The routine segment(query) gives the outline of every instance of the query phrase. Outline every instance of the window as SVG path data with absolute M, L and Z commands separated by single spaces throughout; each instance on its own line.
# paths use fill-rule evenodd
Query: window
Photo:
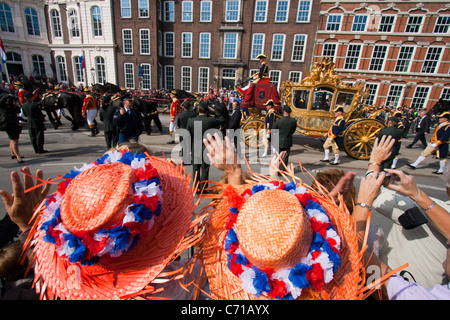
M 427 100 L 430 89 L 430 87 L 426 86 L 417 86 L 412 100 L 411 107 L 415 108 L 418 110 L 425 107 L 425 104 Z
M 271 78 L 270 83 L 276 85 L 278 89 L 279 88 L 281 80 L 281 71 L 276 70 L 273 70 L 269 71 L 269 77 Z
M 69 24 L 70 32 L 72 37 L 80 37 L 80 32 L 78 18 L 78 13 L 76 9 L 70 9 L 68 13 L 69 19 Z
M 164 21 L 167 22 L 174 22 L 175 20 L 175 16 L 174 1 L 165 1 L 164 4 Z
M 235 22 L 239 21 L 239 13 L 240 1 L 236 0 L 228 0 L 226 1 L 225 16 L 225 21 L 228 22 Z
M 348 47 L 345 62 L 344 68 L 352 70 L 357 69 L 358 65 L 361 48 L 361 44 L 350 44 Z
M 129 89 L 130 87 L 131 89 L 135 87 L 134 82 L 134 65 L 131 63 L 124 63 L 124 66 L 125 88 Z
M 211 34 L 209 33 L 200 33 L 199 36 L 199 58 L 209 59 L 210 57 L 210 50 Z
M 97 6 L 96 6 L 92 8 L 93 30 L 94 36 L 102 36 L 102 29 L 101 12 L 99 7 Z
M 199 76 L 198 91 L 203 93 L 207 93 L 209 89 L 209 68 L 207 67 L 199 67 Z
M 75 74 L 75 78 L 77 82 L 84 82 L 84 75 L 83 70 L 81 64 L 81 59 L 78 55 L 73 58 L 74 62 Z
M 32 55 L 32 57 L 33 71 L 34 71 L 41 75 L 46 75 L 45 66 L 44 58 L 40 55 Z
M 450 87 L 446 87 L 445 89 L 444 87 L 441 93 L 441 97 L 440 98 L 444 100 L 450 100 Z
M 372 57 L 369 68 L 369 70 L 376 71 L 381 71 L 386 57 L 387 51 L 387 46 L 383 45 L 375 45 L 373 50 Z
M 275 22 L 287 22 L 288 20 L 289 5 L 289 1 L 287 0 L 278 0 L 277 2 L 275 16 Z
M 238 34 L 236 33 L 224 33 L 224 47 L 223 56 L 224 58 L 235 59 L 237 55 L 237 40 Z
M 429 47 L 426 56 L 422 69 L 421 73 L 435 73 L 439 62 L 442 51 L 442 47 Z
M 53 37 L 58 38 L 58 37 L 62 37 L 61 27 L 61 23 L 59 13 L 57 10 L 53 9 L 50 12 L 52 29 L 53 33 Z
M 327 21 L 326 30 L 329 31 L 339 31 L 340 29 L 340 28 L 342 17 L 343 16 L 339 15 L 330 14 L 328 17 Z
M 401 85 L 391 85 L 389 91 L 388 95 L 386 99 L 386 106 L 390 106 L 391 105 L 395 107 L 398 105 L 399 101 L 403 91 L 403 86 Z
M 139 17 L 142 18 L 148 18 L 149 16 L 149 4 L 148 0 L 139 0 L 138 7 L 139 13 Z
M 172 32 L 165 32 L 164 35 L 164 56 L 169 57 L 174 57 L 174 33 Z
M 283 58 L 285 39 L 285 35 L 283 34 L 274 34 L 273 37 L 271 60 L 277 61 L 281 61 Z
M 298 71 L 290 71 L 289 75 L 289 79 L 293 82 L 295 83 L 300 82 L 302 74 L 302 72 Z
M 266 22 L 267 18 L 267 11 L 268 1 L 266 0 L 258 0 L 260 1 L 256 1 L 255 8 L 255 13 L 254 22 Z
M 434 33 L 447 33 L 449 32 L 450 20 L 450 16 L 439 16 L 437 19 L 434 29 Z
M 186 91 L 189 92 L 191 91 L 191 75 L 192 71 L 191 67 L 186 66 L 182 66 L 184 67 L 181 67 L 181 74 L 182 72 L 181 79 L 181 89 Z
M 158 44 L 158 56 L 163 56 L 163 37 L 162 32 L 158 30 L 157 38 Z
M 365 87 L 365 89 L 369 89 L 368 90 L 369 95 L 365 101 L 365 105 L 374 105 L 379 85 L 380 84 L 367 83 Z
M 25 13 L 25 17 L 27 28 L 28 35 L 39 36 L 40 36 L 39 20 L 38 17 L 36 10 L 32 8 L 26 8 L 24 12 Z
M 170 65 L 168 65 L 164 67 L 165 71 L 165 89 L 167 90 L 171 90 L 174 88 L 175 70 L 174 66 Z
M 106 82 L 106 70 L 105 61 L 103 57 L 100 56 L 95 58 L 95 62 L 97 78 L 97 82 L 101 84 L 107 83 Z
M 252 43 L 251 54 L 251 58 L 252 60 L 256 60 L 258 55 L 264 53 L 264 48 L 265 34 L 259 33 L 255 33 L 254 35 L 253 33 Z
M 402 46 L 400 49 L 395 69 L 395 72 L 408 72 L 413 58 L 414 47 L 412 46 Z
M 147 89 L 147 90 L 151 88 L 151 79 L 150 64 L 141 64 L 142 74 L 142 79 L 141 88 L 143 89 Z
M 381 16 L 380 23 L 378 30 L 378 32 L 391 32 L 394 24 L 395 16 L 392 16 L 388 15 L 386 16 Z
M 331 57 L 333 61 L 335 60 L 335 56 L 337 51 L 337 44 L 335 43 L 325 43 L 323 44 L 322 53 L 322 57 Z
M 294 61 L 302 61 L 304 60 L 304 56 L 306 44 L 307 35 L 301 34 L 297 34 L 294 36 L 293 47 L 292 56 L 291 60 Z
M 191 58 L 192 56 L 192 33 L 190 32 L 184 32 L 181 34 L 182 40 L 182 50 L 181 54 L 183 58 Z
M 1 31 L 6 32 L 15 32 L 12 14 L 11 9 L 8 5 L 4 3 L 0 3 L 0 23 Z
M 418 33 L 420 30 L 422 23 L 423 17 L 421 16 L 410 16 L 408 19 L 407 24 L 405 28 L 405 32 L 408 33 Z
M 200 4 L 200 22 L 211 22 L 212 10 L 212 1 L 201 1 Z
M 297 12 L 297 22 L 309 22 L 310 20 L 310 15 L 311 5 L 312 1 L 308 0 L 307 1 L 303 0 L 299 0 L 299 4 Z
M 133 50 L 132 33 L 132 29 L 122 29 L 123 47 L 123 53 L 126 54 L 133 54 Z
M 67 82 L 68 80 L 65 60 L 63 56 L 57 56 L 56 58 L 57 68 L 57 72 L 59 80 L 59 82 Z
M 140 54 L 150 54 L 150 30 L 148 29 L 141 29 L 139 30 L 140 46 Z
M 182 22 L 192 22 L 193 20 L 193 2 L 191 1 L 183 1 L 182 4 Z
M 130 18 L 132 17 L 131 12 L 131 0 L 120 0 L 121 10 L 121 18 Z
M 355 15 L 354 18 L 352 27 L 352 31 L 364 32 L 366 29 L 366 25 L 368 16 L 366 15 Z

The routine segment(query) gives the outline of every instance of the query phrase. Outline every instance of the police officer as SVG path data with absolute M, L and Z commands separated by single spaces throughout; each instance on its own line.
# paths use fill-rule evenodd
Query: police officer
M 48 152 L 47 150 L 44 150 L 44 143 L 45 141 L 44 136 L 44 132 L 46 129 L 44 122 L 45 118 L 38 104 L 33 101 L 33 94 L 27 91 L 24 95 L 25 101 L 22 105 L 22 109 L 24 113 L 27 118 L 29 135 L 31 143 L 36 154 L 40 154 Z
M 325 156 L 324 154 L 324 159 L 320 160 L 322 162 L 330 162 L 329 156 L 330 148 L 333 150 L 335 156 L 334 161 L 331 165 L 339 165 L 339 148 L 342 144 L 343 140 L 342 136 L 345 126 L 345 120 L 343 116 L 344 110 L 342 106 L 338 106 L 333 110 L 335 113 L 335 120 L 328 132 L 326 141 L 323 145 Z
M 279 148 L 280 154 L 282 151 L 286 151 L 286 157 L 283 161 L 287 168 L 291 148 L 293 144 L 293 139 L 292 137 L 295 132 L 297 128 L 297 121 L 289 115 L 293 112 L 289 106 L 285 105 L 282 110 L 284 117 L 276 119 L 272 128 L 272 131 L 278 129 L 279 135 Z
M 101 104 L 99 112 L 99 118 L 103 123 L 103 128 L 105 137 L 105 141 L 107 149 L 110 149 L 116 146 L 118 142 L 118 136 L 119 134 L 118 129 L 114 123 L 114 115 L 117 110 L 112 104 L 112 95 L 104 95 L 101 99 Z

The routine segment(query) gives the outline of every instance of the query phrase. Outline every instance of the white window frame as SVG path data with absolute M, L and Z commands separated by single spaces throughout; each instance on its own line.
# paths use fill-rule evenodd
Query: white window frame
M 181 57 L 184 58 L 192 58 L 193 39 L 193 35 L 192 32 L 182 32 L 181 35 Z M 186 37 L 190 38 L 188 39 L 187 40 L 189 41 L 186 41 Z M 186 53 L 185 51 L 186 49 Z
M 65 60 L 65 57 L 61 55 L 59 55 L 55 57 L 55 59 L 57 67 L 57 73 L 58 79 L 60 82 L 67 83 L 68 81 L 67 68 Z
M 336 42 L 324 42 L 322 46 L 322 57 L 331 57 L 334 62 L 336 61 L 336 56 L 338 49 L 339 44 Z M 333 55 L 324 55 L 325 47 L 329 45 L 334 45 L 335 47 Z
M 120 6 L 121 18 L 126 18 L 124 19 L 132 18 L 131 4 L 131 0 L 120 0 Z M 129 14 L 128 15 L 124 14 L 125 10 L 128 10 L 129 12 Z M 128 3 L 128 6 L 126 6 L 124 5 L 127 5 Z M 123 3 L 126 2 L 125 4 Z
M 98 6 L 93 6 L 91 9 L 92 26 L 93 34 L 94 37 L 102 37 L 103 35 L 102 16 L 102 12 L 100 7 Z M 95 21 L 94 16 L 99 16 L 99 19 L 96 24 Z M 94 10 L 97 9 L 98 9 L 98 13 L 95 13 L 94 15 Z
M 300 82 L 302 79 L 302 72 L 300 71 L 290 71 L 289 74 L 289 80 L 290 80 L 295 83 Z
M 50 12 L 50 17 L 52 32 L 53 38 L 62 38 L 62 32 L 61 21 L 60 12 L 56 9 L 51 9 Z M 56 13 L 56 16 L 54 16 L 54 13 Z
M 398 72 L 405 73 L 409 72 L 411 67 L 412 63 L 415 53 L 416 48 L 415 46 L 405 45 L 406 46 L 402 46 L 399 48 L 399 52 L 396 60 L 396 64 L 393 71 Z M 411 57 L 406 57 L 406 58 L 399 56 L 402 54 L 406 54 L 401 52 L 403 48 L 412 48 Z M 403 69 L 405 65 L 406 67 L 407 65 L 406 70 L 397 70 L 397 66 L 398 67 Z
M 388 33 L 393 32 L 394 26 L 395 28 L 396 19 L 396 15 L 382 15 L 379 22 L 378 32 L 383 33 Z M 391 25 L 390 23 L 390 30 L 388 31 L 383 31 L 381 27 L 388 26 L 387 24 L 382 24 L 382 20 L 385 18 L 393 18 L 392 23 Z
M 202 93 L 208 93 L 209 89 L 209 75 L 210 77 L 209 67 L 199 67 L 198 78 L 198 91 Z M 206 78 L 204 77 L 204 73 L 206 73 Z
M 128 89 L 133 89 L 135 88 L 134 69 L 134 64 L 132 63 L 124 63 L 124 80 L 125 88 Z M 131 68 L 131 72 L 129 72 L 130 70 Z
M 181 69 L 181 90 L 186 90 L 184 91 L 191 92 L 192 90 L 192 67 L 190 66 L 182 66 Z
M 388 54 L 389 50 L 389 46 L 387 45 L 383 45 L 379 44 L 381 45 L 374 45 L 373 48 L 371 60 L 369 64 L 369 70 L 374 71 L 380 71 L 384 70 L 384 67 L 387 59 L 386 58 Z M 384 56 L 375 57 L 375 54 L 377 54 L 376 49 L 379 48 L 384 48 Z M 375 65 L 378 68 L 372 69 Z M 379 62 L 381 59 L 381 65 Z
M 286 34 L 274 33 L 276 34 L 273 34 L 272 44 L 271 55 L 271 61 L 283 61 L 284 53 L 285 48 Z M 281 43 L 282 48 L 281 50 L 281 54 L 279 58 L 275 56 L 274 55 L 275 51 L 274 50 L 275 46 L 275 42 L 279 35 L 282 39 L 282 45 Z M 277 45 L 278 47 L 278 44 Z
M 164 45 L 164 50 L 163 55 L 164 53 L 164 57 L 175 57 L 175 33 L 173 32 L 164 32 L 164 37 L 163 41 Z M 172 53 L 171 55 L 168 51 L 169 48 L 168 45 L 171 45 L 172 49 Z M 167 37 L 169 36 L 170 34 L 172 37 L 172 41 L 169 42 Z
M 269 76 L 271 80 L 270 79 L 270 83 L 276 85 L 277 89 L 279 89 L 280 88 L 281 80 L 282 71 L 280 70 L 270 70 L 269 72 Z
M 391 84 L 389 88 L 388 94 L 386 98 L 386 102 L 385 103 L 387 107 L 390 106 L 391 102 L 393 102 L 393 106 L 396 107 L 397 107 L 403 94 L 405 85 L 397 84 Z M 396 89 L 401 88 L 401 90 L 400 91 L 396 90 L 395 92 L 393 91 L 394 87 Z M 391 95 L 391 93 L 397 93 L 399 94 L 397 95 Z
M 367 26 L 369 17 L 367 14 L 355 14 L 353 17 L 352 25 L 351 30 L 353 32 L 364 32 L 367 30 Z M 361 30 L 354 30 L 355 26 L 359 25 L 363 25 L 363 29 Z M 356 22 L 356 19 L 359 18 L 365 19 L 365 21 L 363 22 Z
M 432 87 L 430 86 L 422 86 L 418 85 L 420 86 L 416 86 L 414 94 L 411 101 L 411 107 L 413 107 L 417 110 L 421 109 L 425 107 L 431 92 Z M 423 89 L 426 89 L 425 95 L 422 95 L 425 93 L 420 91 Z
M 203 32 L 202 31 L 199 35 L 199 59 L 210 59 L 211 43 L 211 33 Z M 203 50 L 203 46 L 207 47 L 207 55 L 202 55 Z M 203 37 L 207 37 L 207 43 L 205 42 L 204 41 L 205 38 Z
M 80 38 L 81 36 L 80 23 L 78 12 L 79 11 L 75 8 L 71 8 L 67 10 L 68 21 L 70 38 Z M 73 15 L 70 14 L 74 13 L 73 14 Z
M 429 46 L 427 50 L 426 56 L 425 56 L 421 70 L 421 73 L 430 74 L 434 74 L 438 73 L 439 67 L 445 48 L 441 46 Z M 429 59 L 428 56 L 431 50 L 433 50 L 434 49 L 440 49 L 439 55 L 438 59 L 432 60 Z M 433 62 L 435 62 L 435 64 L 434 68 L 432 72 L 424 71 L 424 68 L 427 66 L 425 65 Z
M 265 39 L 265 34 L 263 33 L 254 33 L 252 36 L 251 58 L 251 60 L 258 60 L 256 57 L 260 54 L 264 53 Z M 257 36 L 262 36 L 262 42 L 260 45 L 259 43 L 257 44 L 255 43 L 256 39 L 254 38 Z M 260 50 L 258 50 L 258 47 L 260 47 Z
M 173 1 L 164 1 L 163 6 L 163 21 L 166 22 L 175 22 L 175 2 Z
M 95 68 L 97 79 L 96 78 L 96 83 L 102 83 L 100 84 L 106 83 L 106 65 L 105 58 L 101 56 L 97 56 L 94 58 L 95 64 Z
M 139 29 L 139 34 L 140 54 L 142 55 L 150 55 L 151 51 L 150 50 L 150 29 L 146 28 L 143 28 Z M 142 33 L 146 32 L 147 33 L 147 37 L 143 37 L 146 36 Z M 144 48 L 148 48 L 148 50 L 144 50 Z
M 124 28 L 123 30 L 122 28 L 122 34 L 123 54 L 125 55 L 129 55 L 133 54 L 134 50 L 133 49 L 133 36 L 132 32 L 133 30 L 128 28 Z M 129 37 L 125 34 L 129 32 Z M 130 52 L 130 48 L 131 46 L 131 50 Z
M 425 16 L 423 15 L 409 15 L 407 21 L 406 25 L 405 26 L 404 32 L 410 34 L 416 34 L 421 32 L 424 24 L 424 20 Z M 407 27 L 408 29 L 410 19 L 417 18 L 421 17 L 421 21 L 417 31 L 411 32 L 413 31 L 407 31 Z M 412 24 L 415 25 L 417 24 Z
M 298 3 L 297 13 L 296 20 L 297 23 L 309 23 L 310 21 L 311 16 L 312 0 L 299 0 Z M 302 7 L 302 3 L 303 3 L 307 2 L 309 3 L 308 8 L 308 15 L 307 20 L 299 20 L 300 12 L 304 12 L 306 11 L 304 10 L 301 11 Z
M 212 1 L 208 0 L 202 0 L 200 3 L 200 22 L 211 22 L 212 20 Z M 208 16 L 208 18 L 207 19 L 203 16 Z
M 181 22 L 192 22 L 193 20 L 193 1 L 182 0 L 182 7 Z
M 41 29 L 39 15 L 36 9 L 31 7 L 27 7 L 24 9 L 25 23 L 26 29 L 28 35 L 37 37 L 41 36 Z
M 341 14 L 329 14 L 327 18 L 326 26 L 325 27 L 325 31 L 332 31 L 336 32 L 341 31 L 342 23 L 343 19 L 343 15 Z M 339 22 L 332 22 L 331 23 L 330 18 L 335 18 L 333 17 L 339 18 Z M 338 27 L 337 29 L 333 28 L 331 29 L 327 28 L 332 25 L 333 26 L 337 25 Z
M 72 58 L 73 59 L 73 63 L 74 75 L 76 82 L 80 83 L 84 83 L 85 81 L 84 74 L 81 61 L 80 60 L 81 56 L 80 56 L 77 55 Z
M 439 15 L 436 19 L 435 25 L 433 29 L 433 33 L 438 34 L 448 34 L 450 31 L 450 15 Z M 440 19 L 447 19 L 447 24 L 444 24 L 438 25 L 438 23 Z M 447 31 L 443 32 L 437 32 L 436 29 L 438 28 L 444 28 L 444 30 L 447 29 Z
M 223 58 L 228 59 L 236 59 L 237 57 L 237 51 L 239 39 L 239 34 L 236 32 L 226 32 L 224 33 L 223 44 Z M 227 49 L 231 49 L 230 46 L 233 46 L 234 45 L 234 54 L 233 52 L 232 56 L 228 56 L 227 51 L 228 53 Z M 227 41 L 229 40 L 233 40 L 230 38 L 234 35 L 236 40 L 234 44 Z
M 239 22 L 240 20 L 241 8 L 241 1 L 239 0 L 226 0 L 225 5 L 225 22 Z M 229 7 L 232 5 L 236 4 L 236 2 L 238 7 L 236 11 L 234 7 Z M 233 17 L 236 15 L 236 18 Z M 231 15 L 232 13 L 232 17 L 230 17 Z
M 306 48 L 308 37 L 308 35 L 306 34 L 295 34 L 293 40 L 292 52 L 291 59 L 292 62 L 304 62 Z M 296 51 L 296 47 L 301 47 L 301 58 L 299 59 L 295 59 L 294 55 Z M 304 37 L 303 41 L 303 45 L 299 45 L 295 43 L 299 40 L 296 39 L 299 37 Z
M 374 105 L 376 101 L 378 95 L 379 87 L 380 89 L 380 85 L 379 83 L 375 83 L 369 82 L 365 84 L 365 89 L 369 86 L 375 86 L 373 94 L 371 89 L 369 89 L 369 96 L 366 101 L 366 105 Z M 372 103 L 367 103 L 367 101 L 368 100 Z
M 344 69 L 347 70 L 357 70 L 359 67 L 360 59 L 363 46 L 362 44 L 353 44 L 349 43 L 347 49 L 346 54 L 344 62 Z M 353 47 L 354 46 L 359 46 L 359 49 L 358 56 L 349 56 L 349 52 L 351 47 Z M 356 59 L 356 63 L 354 68 L 348 68 L 346 67 L 347 63 L 347 59 Z M 353 61 L 352 64 L 354 64 Z M 350 65 L 350 62 L 349 63 Z
M 259 0 L 255 1 L 255 8 L 254 23 L 263 23 L 267 22 L 268 2 L 268 0 Z M 263 10 L 258 6 L 260 5 L 264 5 L 265 7 Z
M 277 0 L 275 12 L 274 22 L 277 23 L 287 23 L 289 18 L 289 16 L 290 0 Z M 281 11 L 281 10 L 280 6 L 285 3 L 287 3 L 286 9 Z M 284 13 L 285 14 L 285 18 L 284 19 L 280 19 L 279 14 L 283 14 Z
M 171 65 L 165 65 L 164 68 L 164 86 L 166 90 L 172 90 L 175 86 L 175 66 Z M 169 70 L 172 74 L 171 77 L 169 74 Z
M 143 72 L 141 85 L 141 89 L 148 90 L 149 90 L 152 88 L 151 83 L 151 64 L 147 63 L 141 63 L 141 65 Z M 147 84 L 148 82 L 148 86 L 147 86 L 143 84 Z
M 138 14 L 139 18 L 149 18 L 150 16 L 149 9 L 149 1 L 147 0 L 138 0 Z

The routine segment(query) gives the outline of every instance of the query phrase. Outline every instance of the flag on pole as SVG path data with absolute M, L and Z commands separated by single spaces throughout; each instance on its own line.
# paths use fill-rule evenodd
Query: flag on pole
M 5 50 L 2 39 L 1 38 L 0 36 L 0 56 L 2 63 L 5 63 L 7 59 L 6 51 Z
M 81 68 L 84 69 L 85 67 L 85 65 L 84 56 L 80 56 L 80 60 Z

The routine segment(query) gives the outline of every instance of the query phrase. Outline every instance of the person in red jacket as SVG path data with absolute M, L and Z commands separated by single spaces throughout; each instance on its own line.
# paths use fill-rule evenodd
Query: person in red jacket
M 90 89 L 88 88 L 87 88 L 83 91 L 87 94 L 86 95 L 83 101 L 82 112 L 82 116 L 87 118 L 86 119 L 89 127 L 91 131 L 90 137 L 94 137 L 98 133 L 97 124 L 95 120 L 98 110 L 98 105 L 97 100 L 91 93 Z
M 177 97 L 177 93 L 174 89 L 170 92 L 170 96 L 172 100 L 172 105 L 171 103 L 170 111 L 171 121 L 169 127 L 169 131 L 171 138 L 171 140 L 167 143 L 170 144 L 175 144 L 175 140 L 174 131 L 177 129 L 177 125 L 176 127 L 178 113 L 181 111 L 181 104 Z

